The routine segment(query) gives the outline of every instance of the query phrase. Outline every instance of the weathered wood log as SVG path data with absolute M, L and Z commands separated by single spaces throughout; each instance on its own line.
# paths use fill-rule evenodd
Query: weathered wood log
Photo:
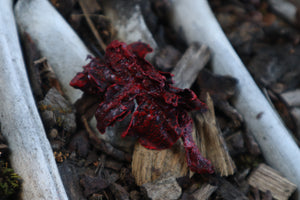
M 13 1 L 0 1 L 0 63 L 0 107 L 1 113 L 0 117 L 1 127 L 1 131 L 8 141 L 11 151 L 11 163 L 15 171 L 21 176 L 23 180 L 21 196 L 23 200 L 42 199 L 68 199 L 60 178 L 51 148 L 47 138 L 32 95 L 21 51 L 12 8 Z
M 63 92 L 68 96 L 70 101 L 73 103 L 81 96 L 82 92 L 71 87 L 69 83 L 71 80 L 78 72 L 82 71 L 82 66 L 87 65 L 86 57 L 91 54 L 80 39 L 63 18 L 53 7 L 47 0 L 33 0 L 29 1 L 18 1 L 15 7 L 15 14 L 17 23 L 22 34 L 27 32 L 37 46 L 43 56 L 46 57 L 49 63 L 54 70 L 62 86 Z
M 233 102 L 238 111 L 242 114 L 249 129 L 253 133 L 261 148 L 266 161 L 273 167 L 278 170 L 291 181 L 297 184 L 300 189 L 300 152 L 298 147 L 276 112 L 269 103 L 257 86 L 242 62 L 232 47 L 221 29 L 210 8 L 207 1 L 177 0 L 172 1 L 170 19 L 176 30 L 180 30 L 188 43 L 197 41 L 209 46 L 212 52 L 212 64 L 214 72 L 225 75 L 230 75 L 234 77 L 239 81 L 238 86 L 238 93 L 234 102 Z

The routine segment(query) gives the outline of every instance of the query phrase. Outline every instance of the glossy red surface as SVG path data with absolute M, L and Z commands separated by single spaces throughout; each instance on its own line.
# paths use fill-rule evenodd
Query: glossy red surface
M 107 47 L 104 60 L 90 57 L 91 61 L 88 65 L 84 66 L 84 70 L 76 75 L 71 82 L 70 85 L 87 93 L 95 95 L 99 98 L 99 105 L 95 114 L 97 121 L 97 127 L 101 134 L 105 132 L 106 127 L 114 125 L 117 121 L 121 121 L 131 113 L 131 119 L 127 129 L 122 134 L 123 138 L 128 135 L 137 137 L 140 143 L 147 148 L 159 150 L 169 148 L 180 138 L 182 138 L 186 152 L 187 162 L 191 170 L 200 173 L 208 172 L 213 173 L 212 167 L 209 161 L 202 157 L 191 136 L 192 128 L 192 120 L 188 112 L 194 110 L 205 110 L 206 106 L 197 97 L 194 92 L 188 89 L 182 89 L 172 86 L 171 73 L 157 71 L 145 58 L 146 54 L 152 51 L 150 46 L 140 42 L 136 42 L 129 45 L 118 41 L 114 41 Z

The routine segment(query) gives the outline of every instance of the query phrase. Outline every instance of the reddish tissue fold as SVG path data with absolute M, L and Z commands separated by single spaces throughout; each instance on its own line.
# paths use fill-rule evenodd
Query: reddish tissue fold
M 139 142 L 146 148 L 159 150 L 169 148 L 180 138 L 182 138 L 186 154 L 187 163 L 191 170 L 198 173 L 212 173 L 214 172 L 210 162 L 201 155 L 191 135 L 192 129 L 192 120 L 188 112 L 194 110 L 205 110 L 206 106 L 197 97 L 194 92 L 188 89 L 182 89 L 172 86 L 171 73 L 157 71 L 145 58 L 146 54 L 153 50 L 149 45 L 140 42 L 136 42 L 129 45 L 118 41 L 114 41 L 107 47 L 104 60 L 90 57 L 91 61 L 88 65 L 84 66 L 84 70 L 76 75 L 70 83 L 70 85 L 81 90 L 86 93 L 98 96 L 100 102 L 95 114 L 97 121 L 97 127 L 101 134 L 105 132 L 106 127 L 114 125 L 117 121 L 121 121 L 127 116 L 131 114 L 131 119 L 127 129 L 122 134 L 123 138 L 128 135 L 137 137 Z

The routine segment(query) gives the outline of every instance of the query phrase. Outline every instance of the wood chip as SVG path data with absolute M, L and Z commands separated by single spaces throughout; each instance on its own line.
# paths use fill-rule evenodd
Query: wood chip
M 172 70 L 178 61 L 180 59 L 181 55 L 180 51 L 174 48 L 173 46 L 167 45 L 167 46 L 160 49 L 157 53 L 154 58 L 154 65 L 158 67 L 157 68 L 163 71 L 168 71 Z
M 147 183 L 142 186 L 143 188 L 146 192 L 148 197 L 153 200 L 177 200 L 181 195 L 181 188 L 174 177 L 168 177 L 160 179 L 152 183 Z
M 109 187 L 109 188 L 113 194 L 115 198 L 115 200 L 129 200 L 129 194 L 125 189 L 125 188 L 118 184 L 114 183 L 112 183 Z
M 279 172 L 264 164 L 260 164 L 258 168 L 251 174 L 248 180 L 249 184 L 253 187 L 255 187 L 264 192 L 269 191 L 267 190 L 271 191 L 273 198 L 280 200 L 287 200 L 296 189 L 296 185 L 280 175 Z
M 168 172 L 175 178 L 179 177 L 184 176 L 188 173 L 188 168 L 185 157 L 185 151 L 182 145 L 178 142 L 170 149 L 162 150 L 150 150 L 143 147 L 140 143 L 136 143 L 132 159 L 132 174 L 134 175 L 137 185 L 141 185 L 148 182 L 151 182 L 159 178 L 163 174 Z
M 223 138 L 220 133 L 220 131 L 217 126 L 214 111 L 213 103 L 208 93 L 207 92 L 206 103 L 208 108 L 207 112 L 201 113 L 197 113 L 195 116 L 195 125 L 197 130 L 200 134 L 200 138 L 198 135 L 198 142 L 200 145 L 200 151 L 202 155 L 211 161 L 214 167 L 216 172 L 220 173 L 221 176 L 225 176 L 232 175 L 235 171 L 236 167 L 234 163 L 227 150 L 226 145 Z
M 243 192 L 239 190 L 236 186 L 233 185 L 229 182 L 223 179 L 219 180 L 219 182 L 220 185 L 216 192 L 221 198 L 218 199 L 229 200 L 248 200 L 248 199 L 244 194 Z
M 199 43 L 194 43 L 190 45 L 190 46 L 179 61 L 171 73 L 174 74 L 173 81 L 174 79 L 174 86 L 181 88 L 187 88 L 191 87 L 191 86 L 196 79 L 200 71 L 207 63 L 210 58 L 210 53 L 208 47 L 204 45 L 200 45 Z
M 106 0 L 102 2 L 103 9 L 106 16 L 111 21 L 113 29 L 117 30 L 115 39 L 116 38 L 127 43 L 127 44 L 138 41 L 145 42 L 149 44 L 154 50 L 154 51 L 158 48 L 157 44 L 147 26 L 142 15 L 140 6 L 138 5 L 136 1 L 124 1 L 110 0 Z M 145 57 L 151 60 L 154 54 L 150 53 Z
M 218 187 L 216 186 L 214 186 L 206 183 L 204 184 L 198 189 L 193 193 L 194 198 L 197 199 L 201 200 L 208 199 L 211 195 Z
M 205 99 L 206 97 L 206 93 L 208 92 L 213 100 L 214 104 L 214 106 L 224 113 L 227 116 L 232 119 L 233 124 L 234 128 L 240 126 L 243 121 L 243 119 L 241 115 L 234 107 L 229 104 L 228 100 L 233 97 L 236 93 L 237 89 L 237 85 L 238 83 L 236 79 L 230 76 L 218 75 L 211 72 L 209 70 L 203 69 L 199 74 L 197 78 L 197 83 L 200 89 L 200 93 L 198 95 L 200 99 Z
M 282 0 L 269 0 L 269 3 L 273 10 L 277 13 L 282 16 L 289 22 L 297 25 L 297 6 L 296 6 L 292 3 L 290 1 Z
M 300 89 L 296 89 L 298 90 L 295 90 L 287 92 L 281 94 L 282 98 L 284 99 L 288 106 L 300 106 Z

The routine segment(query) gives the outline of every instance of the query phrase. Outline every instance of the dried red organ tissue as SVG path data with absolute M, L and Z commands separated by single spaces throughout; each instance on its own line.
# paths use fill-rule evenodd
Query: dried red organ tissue
M 131 119 L 127 129 L 122 134 L 123 138 L 128 135 L 137 137 L 140 143 L 147 148 L 159 150 L 169 148 L 180 138 L 182 138 L 186 152 L 186 157 L 188 165 L 192 171 L 199 173 L 214 173 L 210 161 L 202 157 L 191 136 L 192 128 L 192 120 L 188 112 L 194 110 L 205 110 L 205 105 L 197 97 L 194 92 L 188 89 L 182 89 L 172 86 L 171 73 L 157 71 L 145 58 L 146 54 L 152 51 L 150 46 L 140 42 L 136 42 L 129 45 L 118 41 L 114 41 L 106 48 L 105 60 L 90 57 L 91 61 L 88 65 L 84 66 L 84 70 L 76 75 L 71 82 L 70 85 L 83 91 L 89 94 L 97 95 L 101 101 L 96 111 L 97 127 L 101 134 L 105 132 L 106 127 L 114 125 L 117 121 L 121 121 L 131 113 Z

